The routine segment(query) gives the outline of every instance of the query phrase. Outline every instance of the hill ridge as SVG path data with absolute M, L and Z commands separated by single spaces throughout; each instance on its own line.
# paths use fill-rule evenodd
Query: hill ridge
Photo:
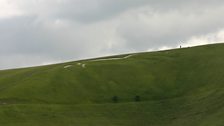
M 139 125 L 146 126 L 177 126 L 181 125 L 186 126 L 205 126 L 209 125 L 220 126 L 224 124 L 223 120 L 224 114 L 224 84 L 224 74 L 223 70 L 224 66 L 224 60 L 223 56 L 224 50 L 224 44 L 215 44 L 209 45 L 153 52 L 136 53 L 105 57 L 98 58 L 36 67 L 0 71 L 0 117 L 1 115 L 0 123 L 7 126 L 14 125 L 25 126 L 34 125 L 54 125 L 58 126 L 65 125 L 75 125 L 84 126 L 88 125 L 129 126 L 135 126 Z

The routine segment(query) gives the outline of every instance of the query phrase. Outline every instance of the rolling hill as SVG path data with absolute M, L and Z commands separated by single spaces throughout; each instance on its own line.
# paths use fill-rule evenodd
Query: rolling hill
M 163 51 L 129 54 L 93 59 L 43 66 L 0 71 L 0 124 L 6 126 L 104 126 L 224 126 L 224 44 L 209 45 Z

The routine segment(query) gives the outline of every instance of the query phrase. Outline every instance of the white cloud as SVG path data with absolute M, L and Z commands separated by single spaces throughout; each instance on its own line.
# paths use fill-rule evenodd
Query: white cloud
M 221 18 L 223 14 L 219 12 L 224 12 L 223 6 L 212 7 L 208 9 L 199 8 L 199 9 L 191 11 L 187 10 L 190 8 L 175 9 L 164 11 L 159 11 L 156 9 L 149 6 L 144 6 L 137 9 L 129 10 L 122 14 L 121 14 L 120 18 L 121 22 L 118 29 L 120 36 L 126 39 L 127 47 L 132 48 L 136 50 L 141 50 L 143 51 L 149 48 L 159 49 L 164 46 L 175 47 L 186 41 L 193 36 L 198 36 L 213 32 L 215 32 L 220 29 L 224 27 L 224 19 Z
M 214 33 L 210 33 L 205 35 L 195 36 L 191 37 L 187 42 L 182 45 L 186 47 L 190 46 L 193 46 L 202 45 L 216 43 L 223 43 L 224 41 L 224 30 L 220 30 L 220 31 Z
M 6 0 L 0 0 L 0 19 L 3 18 L 9 18 L 14 16 L 18 16 L 23 14 L 17 7 L 13 2 Z

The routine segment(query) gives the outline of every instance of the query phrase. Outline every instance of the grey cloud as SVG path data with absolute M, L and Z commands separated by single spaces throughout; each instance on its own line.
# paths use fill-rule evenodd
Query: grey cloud
M 3 69 L 19 68 L 21 67 L 36 66 L 50 64 L 59 62 L 63 62 L 59 60 L 55 60 L 55 59 L 51 57 L 47 57 L 46 55 L 37 54 L 39 55 L 27 54 L 8 54 L 6 55 L 0 55 L 1 62 L 0 63 L 0 70 Z
M 111 1 L 107 0 L 64 0 L 57 1 L 53 0 L 48 0 L 28 1 L 22 0 L 18 2 L 16 0 L 16 3 L 20 5 L 19 7 L 25 12 L 33 14 L 36 14 L 40 16 L 45 16 L 57 19 L 58 18 L 67 18 L 71 20 L 75 20 L 80 22 L 81 23 L 89 23 L 99 21 L 104 19 L 111 18 L 125 11 L 130 9 L 134 9 L 143 6 L 148 5 L 152 8 L 160 8 L 160 10 L 164 8 L 174 8 L 179 6 L 181 4 L 190 3 L 192 2 L 188 2 L 177 0 L 165 1 L 143 0 L 115 0 Z
M 152 0 L 112 0 L 114 1 L 106 0 L 57 0 L 59 1 L 51 0 L 35 0 L 25 1 L 27 0 L 15 1 L 11 0 L 11 2 L 18 4 L 20 9 L 27 13 L 36 14 L 40 16 L 46 16 L 48 19 L 49 17 L 57 19 L 58 18 L 67 18 L 71 20 L 79 21 L 81 23 L 89 23 L 98 21 L 109 18 L 112 18 L 127 10 L 138 8 L 144 6 L 155 9 L 155 10 L 160 11 L 174 10 L 176 9 L 181 10 L 185 8 L 189 11 L 196 11 L 200 8 L 208 8 L 208 9 L 212 6 L 222 5 L 220 4 L 224 2 L 221 0 L 212 0 L 214 1 L 206 0 L 187 0 L 189 1 L 183 0 L 176 0 L 162 1 L 156 0 L 158 1 Z
M 34 16 L 27 16 L 23 17 L 18 17 L 2 20 L 0 22 L 0 28 L 1 26 L 0 34 L 0 39 L 1 43 L 5 46 L 1 46 L 1 53 L 16 53 L 24 54 L 31 53 L 29 54 L 43 53 L 49 51 L 52 47 L 48 46 L 52 41 L 53 36 L 47 35 L 47 29 L 43 28 L 42 24 L 36 23 L 35 24 L 36 17 Z
M 200 35 L 211 33 L 215 32 L 223 28 L 224 28 L 224 19 L 221 17 L 224 10 L 223 6 L 215 6 L 217 7 L 203 8 L 199 8 L 196 10 L 186 10 L 187 8 L 183 8 L 182 10 L 176 9 L 168 10 L 165 12 L 158 12 L 152 9 L 147 8 L 142 10 L 137 10 L 127 14 L 126 18 L 122 18 L 123 22 L 118 29 L 121 37 L 126 38 L 126 45 L 128 48 L 132 48 L 136 50 L 140 50 L 144 51 L 150 48 L 158 49 L 162 46 L 169 46 L 174 47 L 187 41 L 190 37 Z
M 107 0 L 62 0 L 58 1 L 52 0 L 43 1 L 45 0 L 33 1 L 26 1 L 22 0 L 22 1 L 16 3 L 20 5 L 20 9 L 24 10 L 24 12 L 32 14 L 36 14 L 44 17 L 57 19 L 58 18 L 64 18 L 72 20 L 75 20 L 81 23 L 89 23 L 98 21 L 112 17 L 128 9 L 129 8 L 135 8 L 149 2 L 146 0 L 137 0 L 139 1 L 133 0 L 124 1 L 118 0 L 109 1 Z
M 64 0 L 64 2 L 59 2 L 57 3 L 53 2 L 49 2 L 49 6 L 53 5 L 51 9 L 54 11 L 44 9 L 42 9 L 47 11 L 45 12 L 50 12 L 50 15 L 54 18 L 66 18 L 68 19 L 77 21 L 81 23 L 92 23 L 103 20 L 107 20 L 112 18 L 126 11 L 131 9 L 135 9 L 143 6 L 147 6 L 147 7 L 155 10 L 162 13 L 165 12 L 175 10 L 186 10 L 191 12 L 200 13 L 200 8 L 203 9 L 210 9 L 208 8 L 219 6 L 224 1 L 218 0 L 211 1 L 207 0 L 190 0 L 186 1 L 182 0 L 159 1 L 151 0 L 115 0 L 111 1 L 107 0 L 90 0 L 92 1 L 86 0 Z
M 32 16 L 21 16 L 8 19 L 4 19 L 0 20 L 0 42 L 2 46 L 0 46 L 0 69 L 5 67 L 6 68 L 12 64 L 13 67 L 29 65 L 41 64 L 45 62 L 56 61 L 65 61 L 92 57 L 96 56 L 100 56 L 105 55 L 110 53 L 103 50 L 108 44 L 104 42 L 110 41 L 114 41 L 109 37 L 114 34 L 113 32 L 109 33 L 104 33 L 106 25 L 99 24 L 88 26 L 81 26 L 73 22 L 69 22 L 50 20 L 39 21 L 38 17 L 30 15 Z M 12 63 L 13 60 L 19 62 L 15 63 Z M 25 61 L 27 64 L 23 65 Z

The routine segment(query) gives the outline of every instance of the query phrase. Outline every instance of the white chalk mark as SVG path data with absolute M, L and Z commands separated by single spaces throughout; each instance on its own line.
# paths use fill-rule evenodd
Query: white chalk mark
M 72 65 L 67 65 L 63 67 L 66 69 L 70 67 L 72 67 Z
M 82 64 L 82 68 L 86 68 L 86 64 Z
M 101 61 L 114 60 L 120 60 L 129 58 L 133 56 L 134 55 L 130 55 L 120 58 L 111 58 L 101 59 L 91 60 L 88 62 L 94 62 Z

